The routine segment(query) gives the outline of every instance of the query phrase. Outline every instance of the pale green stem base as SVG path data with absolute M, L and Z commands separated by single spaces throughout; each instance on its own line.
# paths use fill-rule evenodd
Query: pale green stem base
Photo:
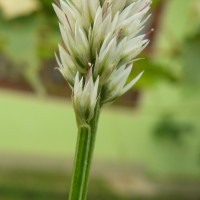
M 99 105 L 97 105 L 94 116 L 90 123 L 88 127 L 79 127 L 78 136 L 76 147 L 76 151 L 74 165 L 73 174 L 70 192 L 69 196 L 69 200 L 86 200 L 87 197 L 88 183 L 92 158 L 95 142 L 96 132 L 100 109 L 99 110 Z

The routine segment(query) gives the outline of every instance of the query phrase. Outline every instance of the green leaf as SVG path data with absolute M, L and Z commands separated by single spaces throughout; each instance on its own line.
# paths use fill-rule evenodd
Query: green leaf
M 41 26 L 42 22 L 42 18 L 35 15 L 31 15 L 31 16 L 19 18 L 9 21 L 7 21 L 1 17 L 0 22 L 1 29 L 0 30 L 0 37 L 4 42 L 1 48 L 6 55 L 11 61 L 15 63 L 18 68 L 23 75 L 38 94 L 44 94 L 45 90 L 40 80 L 38 75 L 40 68 L 38 55 L 37 51 L 38 39 L 38 32 Z
M 144 70 L 144 73 L 141 79 L 139 80 L 137 84 L 139 87 L 143 87 L 150 86 L 159 82 L 160 81 L 167 81 L 171 82 L 176 83 L 180 81 L 180 77 L 176 76 L 167 66 L 155 63 L 151 60 L 148 58 L 141 60 L 134 63 L 134 68 L 129 78 L 132 79 L 138 74 L 142 71 Z
M 187 40 L 186 41 L 183 47 L 182 53 L 181 55 L 181 59 L 183 63 L 183 66 L 184 80 L 187 85 L 194 86 L 200 86 L 200 46 L 200 27 L 198 31 L 193 37 L 192 37 Z

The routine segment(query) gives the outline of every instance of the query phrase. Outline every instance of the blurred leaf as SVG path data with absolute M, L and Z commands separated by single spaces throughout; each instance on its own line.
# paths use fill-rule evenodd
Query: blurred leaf
M 154 7 L 152 8 L 157 8 L 162 2 L 162 0 L 154 0 L 152 6 Z
M 43 27 L 40 32 L 40 34 L 38 46 L 38 53 L 39 57 L 43 60 L 52 60 L 50 59 L 54 58 L 54 53 L 57 48 L 59 42 L 61 38 L 58 27 L 56 30 L 52 29 L 52 27 L 48 26 L 47 27 Z
M 181 57 L 183 64 L 184 80 L 186 81 L 187 85 L 190 84 L 191 86 L 195 86 L 196 85 L 200 86 L 200 46 L 200 27 L 199 29 L 195 35 L 187 40 L 183 46 Z
M 165 9 L 162 16 L 160 26 L 157 32 L 157 36 L 155 44 L 154 53 L 154 60 L 161 65 L 165 66 L 170 73 L 183 78 L 180 78 L 189 85 L 195 85 L 199 84 L 200 80 L 200 59 L 199 55 L 200 49 L 199 41 L 200 35 L 196 33 L 197 28 L 200 23 L 199 0 L 187 1 L 189 0 L 174 0 L 172 1 L 166 1 Z M 187 39 L 189 34 L 191 36 L 189 40 Z M 193 35 L 196 34 L 196 36 Z
M 180 77 L 175 76 L 167 66 L 159 64 L 154 63 L 153 61 L 148 58 L 136 62 L 134 65 L 134 69 L 130 76 L 130 80 L 134 78 L 140 72 L 144 70 L 144 72 L 143 77 L 139 80 L 138 85 L 139 87 L 144 86 L 146 87 L 164 80 L 175 83 L 179 81 L 180 81 Z
M 162 64 L 167 65 L 172 72 L 176 74 L 181 75 L 182 71 L 182 66 L 179 59 L 177 55 L 181 52 L 184 41 L 188 34 L 193 34 L 196 30 L 196 25 L 200 22 L 200 18 L 196 14 L 195 10 L 194 10 L 197 0 L 187 1 L 189 0 L 174 0 L 170 1 L 166 1 L 166 2 L 160 23 L 159 29 L 157 29 L 157 36 L 155 41 L 154 54 L 154 59 L 158 62 Z
M 46 15 L 49 15 L 47 16 L 51 19 L 53 19 L 57 22 L 58 21 L 54 11 L 52 7 L 52 2 L 54 1 L 48 0 L 40 0 L 40 3 L 42 8 Z
M 176 121 L 171 114 L 167 114 L 166 116 L 165 114 L 157 124 L 153 132 L 156 139 L 163 140 L 169 139 L 170 140 L 177 143 L 181 143 L 182 141 L 182 137 L 184 133 L 190 134 L 194 132 L 194 128 L 192 124 L 183 122 Z
M 19 18 L 11 21 L 7 21 L 0 17 L 0 26 L 2 27 L 0 31 L 0 38 L 2 38 L 4 42 L 3 48 L 3 52 L 14 62 L 20 71 L 27 80 L 32 86 L 38 94 L 43 94 L 45 91 L 43 85 L 42 85 L 38 75 L 40 67 L 38 55 L 37 51 L 38 39 L 38 30 L 40 29 L 43 19 L 40 17 L 34 15 L 29 17 Z
M 59 31 L 58 24 L 58 20 L 56 15 L 52 6 L 52 2 L 54 1 L 51 0 L 41 0 L 39 1 L 40 5 L 42 14 L 44 14 L 47 20 L 48 27 L 54 30 L 55 31 Z

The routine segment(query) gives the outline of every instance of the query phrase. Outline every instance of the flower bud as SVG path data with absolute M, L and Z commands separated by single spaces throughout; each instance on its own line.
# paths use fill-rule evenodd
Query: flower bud
M 75 82 L 73 92 L 73 102 L 77 119 L 78 124 L 84 125 L 88 125 L 87 124 L 92 118 L 93 117 L 96 104 L 98 97 L 98 91 L 99 81 L 99 77 L 97 77 L 97 79 L 94 83 L 93 79 L 92 74 L 90 71 L 86 80 L 84 80 L 84 77 L 81 77 L 81 79 L 78 71 L 75 78 Z

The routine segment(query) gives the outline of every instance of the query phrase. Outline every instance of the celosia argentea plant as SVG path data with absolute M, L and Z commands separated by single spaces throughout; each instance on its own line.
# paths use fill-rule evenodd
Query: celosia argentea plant
M 143 71 L 134 79 L 127 84 L 127 80 L 132 69 L 133 62 L 136 60 L 136 56 L 148 45 L 149 41 L 146 34 L 139 34 L 144 27 L 145 23 L 149 17 L 147 14 L 150 8 L 151 0 L 60 0 L 60 2 L 52 4 L 59 19 L 59 24 L 63 42 L 63 46 L 59 45 L 59 55 L 60 59 L 56 56 L 60 71 L 68 83 L 72 90 L 72 99 L 77 121 L 78 131 L 78 136 L 73 175 L 70 192 L 69 200 L 85 200 L 87 196 L 88 181 L 98 122 L 100 111 L 104 104 L 111 103 L 118 97 L 122 95 L 130 89 L 142 76 Z

